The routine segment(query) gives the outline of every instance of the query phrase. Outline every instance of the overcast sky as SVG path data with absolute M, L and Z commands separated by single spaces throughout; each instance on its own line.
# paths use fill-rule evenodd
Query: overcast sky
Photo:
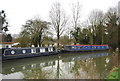
M 102 12 L 106 12 L 109 7 L 113 7 L 118 5 L 118 3 L 120 0 L 0 0 L 0 11 L 3 10 L 5 10 L 10 27 L 9 26 L 9 31 L 8 33 L 14 34 L 18 34 L 21 30 L 22 24 L 25 24 L 25 21 L 29 19 L 34 18 L 36 16 L 41 16 L 39 17 L 43 20 L 49 21 L 49 11 L 53 2 L 58 1 L 59 1 L 64 9 L 69 16 L 70 12 L 70 4 L 73 2 L 79 1 L 82 6 L 81 19 L 83 21 L 85 20 L 90 12 L 91 11 L 95 9 L 99 9 L 104 11 Z

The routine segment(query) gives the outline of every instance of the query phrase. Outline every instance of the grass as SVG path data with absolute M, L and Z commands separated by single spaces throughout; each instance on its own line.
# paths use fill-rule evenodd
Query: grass
M 110 74 L 105 78 L 108 79 L 120 79 L 120 66 L 119 68 L 117 67 L 116 67 L 114 68 L 110 71 Z

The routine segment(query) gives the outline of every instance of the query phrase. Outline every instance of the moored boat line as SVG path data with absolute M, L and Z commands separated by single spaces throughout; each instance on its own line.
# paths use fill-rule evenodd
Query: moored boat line
M 104 50 L 108 50 L 108 48 L 109 50 L 108 45 L 66 45 L 68 46 L 64 46 L 64 50 L 58 50 L 54 47 L 35 47 L 21 48 L 2 48 L 2 58 L 3 60 L 12 59 L 23 58 L 30 57 L 34 57 L 46 55 L 58 54 L 60 52 L 71 52 L 78 51 L 76 52 L 80 51 L 78 52 L 84 51 L 82 52 L 89 51 L 93 51 Z

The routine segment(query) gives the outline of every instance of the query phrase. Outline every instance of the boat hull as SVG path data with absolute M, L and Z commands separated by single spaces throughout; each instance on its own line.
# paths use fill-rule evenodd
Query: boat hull
M 49 55 L 57 54 L 58 53 L 56 49 L 53 47 L 43 47 L 39 48 L 15 48 L 7 49 L 3 49 L 2 53 L 3 51 L 2 56 L 2 60 L 15 59 L 22 58 L 26 58 L 35 57 Z
M 68 46 L 64 46 L 64 50 L 61 51 L 66 52 L 81 52 L 94 51 L 99 51 L 108 50 L 108 48 L 109 50 L 108 45 L 70 45 Z
M 58 54 L 55 52 L 46 52 L 48 53 L 44 53 L 40 54 L 42 53 L 36 54 L 37 53 L 33 54 L 31 54 L 27 55 L 29 54 L 20 55 L 16 55 L 12 56 L 14 55 L 8 56 L 4 56 L 3 55 L 2 60 L 14 59 L 23 58 L 28 58 L 33 57 L 44 56 L 49 55 Z

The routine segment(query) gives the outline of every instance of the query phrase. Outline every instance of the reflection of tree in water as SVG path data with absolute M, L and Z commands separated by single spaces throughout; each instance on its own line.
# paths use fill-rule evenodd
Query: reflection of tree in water
M 100 58 L 95 58 L 93 59 L 94 63 L 94 69 L 96 72 L 96 76 L 97 74 L 98 78 L 103 79 L 105 79 L 103 78 L 107 75 L 107 71 L 108 69 L 110 64 L 108 60 L 108 62 L 105 61 L 110 59 L 107 57 L 98 57 Z
M 58 79 L 60 78 L 62 69 L 60 67 L 60 57 L 58 57 L 57 63 L 57 67 L 55 72 L 56 72 L 55 74 L 55 78 Z
M 76 77 L 79 76 L 80 76 L 79 70 L 81 66 L 80 63 L 80 61 L 75 61 L 75 63 L 71 70 L 72 74 L 73 72 Z
M 88 59 L 89 60 L 83 60 L 75 61 L 75 63 L 73 67 L 72 68 L 71 72 L 74 73 L 75 78 L 81 78 L 85 79 L 91 77 L 93 75 L 94 77 L 93 70 L 93 64 L 92 60 Z
M 60 67 L 60 62 L 59 57 L 57 61 L 56 59 L 57 63 L 56 68 L 53 68 L 53 65 L 55 65 L 55 61 L 54 61 L 51 66 L 49 63 L 45 63 L 45 66 L 43 67 L 39 66 L 39 67 L 32 68 L 31 70 L 26 70 L 22 72 L 24 74 L 25 78 L 23 79 L 45 79 L 50 78 L 51 75 L 54 74 L 52 77 L 54 76 L 54 78 L 59 79 L 60 78 L 62 69 Z M 42 69 L 48 66 L 49 68 L 49 72 L 48 70 L 44 70 Z M 54 72 L 55 70 L 55 74 Z M 49 67 L 50 66 L 52 67 Z M 53 70 L 54 70 L 54 71 L 53 72 Z
M 106 61 L 106 57 L 100 57 L 98 58 L 90 58 L 92 59 L 89 58 L 85 60 L 83 60 L 75 61 L 75 63 L 73 67 L 72 68 L 71 72 L 74 74 L 75 78 L 80 78 L 87 79 L 85 78 L 92 79 L 97 79 L 102 78 L 100 79 L 104 78 L 105 74 L 105 71 L 107 67 L 109 64 L 110 63 L 106 64 L 105 59 Z
M 82 67 L 83 71 L 87 74 L 85 74 L 86 78 L 88 78 L 92 79 L 99 78 L 95 75 L 97 74 L 95 69 L 94 68 L 94 64 L 93 59 L 89 59 L 91 58 L 87 59 L 81 62 Z
M 56 78 L 58 78 L 59 79 L 61 74 L 60 73 L 60 66 L 59 59 L 56 61 L 58 61 L 57 65 L 56 74 Z
M 24 71 L 23 73 L 25 77 L 24 79 L 45 79 L 47 75 L 46 73 L 41 70 L 41 67 L 37 68 L 32 68 L 34 69 Z
M 50 66 L 53 66 L 55 62 L 47 62 L 42 64 L 41 63 L 38 67 L 38 64 L 32 64 L 31 67 L 33 67 L 29 70 L 24 70 L 23 73 L 25 78 L 23 79 L 45 79 L 49 77 L 50 72 L 48 72 L 45 70 L 42 69 Z
M 115 58 L 118 58 L 118 56 L 113 54 L 111 56 L 107 56 L 94 58 L 88 58 L 84 60 L 78 60 L 70 61 L 72 60 L 68 61 L 72 64 L 71 66 L 67 66 L 62 62 L 61 62 L 60 58 L 59 58 L 52 63 L 52 65 L 49 63 L 45 63 L 45 66 L 43 67 L 40 66 L 40 67 L 34 69 L 28 70 L 23 72 L 25 76 L 25 79 L 42 79 L 51 78 L 51 77 L 55 79 L 59 79 L 64 77 L 64 73 L 65 75 L 67 71 L 72 73 L 72 75 L 70 74 L 71 77 L 78 79 L 102 79 L 106 77 L 111 69 L 112 69 L 113 66 L 118 64 L 119 63 L 115 61 L 119 60 Z M 68 71 L 70 70 L 64 71 L 64 70 L 65 67 L 67 68 L 68 68 L 71 70 L 72 71 Z M 48 67 L 46 68 L 47 69 L 43 69 L 44 67 Z M 49 67 L 46 66 L 52 66 L 50 67 Z M 64 64 L 64 67 L 62 67 Z M 48 68 L 49 68 L 48 70 L 47 68 Z

